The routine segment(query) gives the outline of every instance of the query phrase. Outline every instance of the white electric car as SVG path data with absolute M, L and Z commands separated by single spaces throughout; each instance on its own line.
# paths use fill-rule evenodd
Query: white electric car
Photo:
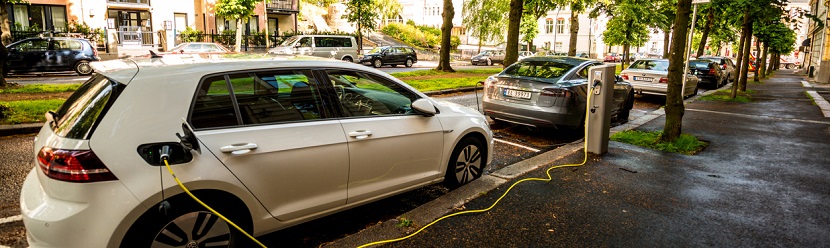
M 492 133 L 484 116 L 473 109 L 432 99 L 397 79 L 375 69 L 339 61 L 282 60 L 192 62 L 162 58 L 137 61 L 111 61 L 93 64 L 97 72 L 58 109 L 47 114 L 47 121 L 35 139 L 33 168 L 28 175 L 22 188 L 20 204 L 30 247 L 189 247 L 246 245 L 248 238 L 198 204 L 181 190 L 160 159 L 160 153 L 168 149 L 171 168 L 186 187 L 209 205 L 254 236 L 261 235 L 440 181 L 454 188 L 480 177 L 492 156 Z

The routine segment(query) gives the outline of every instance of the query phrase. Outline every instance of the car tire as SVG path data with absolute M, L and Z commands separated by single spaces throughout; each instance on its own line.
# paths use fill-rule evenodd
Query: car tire
M 451 189 L 455 189 L 476 179 L 482 176 L 486 162 L 487 151 L 483 141 L 473 137 L 465 137 L 457 144 L 451 155 L 445 176 L 444 185 Z
M 488 66 L 492 66 L 493 64 L 492 60 L 488 58 L 486 61 L 486 65 Z
M 353 63 L 353 59 L 350 57 L 345 57 L 341 60 L 351 63 Z
M 375 68 L 379 68 L 382 67 L 383 63 L 382 63 L 381 59 L 376 59 L 372 61 L 372 63 Z
M 218 242 L 218 247 L 224 247 L 223 243 L 227 243 L 227 247 L 246 247 L 252 243 L 247 237 L 232 226 L 197 203 L 191 198 L 185 196 L 169 200 L 171 206 L 166 211 L 162 211 L 157 208 L 151 208 L 133 225 L 125 236 L 121 246 L 142 247 L 168 246 L 179 247 L 186 247 L 190 244 L 197 243 L 203 245 L 210 241 Z M 217 211 L 233 221 L 238 225 L 249 232 L 253 229 L 249 214 L 245 211 L 223 205 L 221 199 L 213 199 L 202 194 L 200 198 Z
M 91 66 L 90 67 L 90 62 L 85 60 L 81 60 L 75 64 L 73 68 L 74 68 L 75 72 L 82 76 L 84 76 L 92 74 L 93 70 Z
M 407 59 L 405 63 L 405 66 L 408 67 L 412 67 L 413 63 L 413 60 L 411 59 Z
M 786 64 L 785 67 L 787 69 L 792 69 L 796 66 L 793 64 Z

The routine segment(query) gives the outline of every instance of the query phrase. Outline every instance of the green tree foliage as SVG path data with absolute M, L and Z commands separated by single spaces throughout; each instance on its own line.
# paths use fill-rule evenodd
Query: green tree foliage
M 332 4 L 339 2 L 338 0 L 304 0 L 300 1 L 302 2 L 314 5 L 319 7 L 326 8 Z
M 439 47 L 441 34 L 439 29 L 427 26 L 417 26 L 412 23 L 413 25 L 396 23 L 389 23 L 381 29 L 383 33 L 405 42 L 413 46 L 423 48 L 435 48 Z M 456 36 L 451 36 L 451 48 L 455 50 L 459 44 L 460 46 L 460 39 Z
M 603 33 L 603 40 L 608 45 L 623 45 L 623 69 L 627 65 L 629 56 L 629 50 L 632 45 L 638 47 L 644 45 L 646 41 L 650 38 L 650 31 L 649 27 L 655 26 L 663 21 L 665 17 L 654 11 L 658 7 L 659 0 L 617 0 L 610 4 L 599 4 L 596 11 L 600 11 L 611 17 L 607 25 L 607 29 Z
M 350 0 L 345 3 L 347 13 L 344 17 L 350 22 L 355 23 L 357 27 L 358 45 L 359 51 L 363 50 L 362 38 L 364 29 L 373 30 L 376 25 L 375 21 L 378 17 L 375 2 L 375 0 Z
M 478 38 L 479 53 L 482 45 L 487 42 L 503 40 L 507 23 L 499 20 L 506 20 L 509 7 L 509 2 L 505 0 L 470 0 L 464 2 L 462 14 L 462 23 L 467 29 L 467 33 Z
M 398 0 L 375 0 L 376 9 L 380 13 L 378 13 L 382 20 L 382 24 L 385 25 L 387 24 L 389 19 L 397 18 L 401 14 L 403 10 L 402 6 Z
M 524 9 L 523 19 L 520 27 L 522 30 L 524 29 L 525 21 L 524 19 L 527 18 L 530 22 L 528 15 L 533 17 L 532 21 L 535 22 L 536 29 L 538 35 L 538 19 L 548 14 L 548 12 L 553 10 L 560 6 L 564 6 L 566 0 L 525 0 L 523 9 Z M 528 40 L 524 40 L 528 43 L 529 48 L 533 46 L 533 39 Z M 505 6 L 509 6 L 507 2 L 505 2 Z M 502 13 L 507 13 L 507 11 L 503 11 Z M 520 32 L 524 35 L 524 31 Z M 583 1 L 585 0 L 578 0 Z
M 215 6 L 216 15 L 222 17 L 232 19 L 236 19 L 237 23 L 234 51 L 239 53 L 241 50 L 241 46 L 243 25 L 248 19 L 254 15 L 254 11 L 258 3 L 262 2 L 258 0 L 219 0 Z
M 668 58 L 669 52 L 670 40 L 670 36 L 673 28 L 676 15 L 676 10 L 677 0 L 663 0 L 658 2 L 657 6 L 656 13 L 661 16 L 654 24 L 654 27 L 659 29 L 663 32 L 664 36 L 664 46 L 662 50 L 663 58 Z
M 533 41 L 539 33 L 538 26 L 537 18 L 534 16 L 529 14 L 525 14 L 522 18 L 520 25 L 520 29 L 521 39 L 528 44 L 527 48 L 531 50 L 531 45 Z

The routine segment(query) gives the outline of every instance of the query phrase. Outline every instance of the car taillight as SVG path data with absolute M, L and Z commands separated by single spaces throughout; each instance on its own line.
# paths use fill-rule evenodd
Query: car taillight
M 668 83 L 668 79 L 666 77 L 662 77 L 659 79 L 659 83 L 663 83 L 667 84 Z
M 38 153 L 37 158 L 40 167 L 44 174 L 50 178 L 62 181 L 83 183 L 116 180 L 118 179 L 91 150 L 71 150 L 55 149 L 48 147 L 43 147 Z
M 709 70 L 708 75 L 715 75 L 717 74 L 716 69 L 717 68 L 713 68 Z
M 725 64 L 721 65 L 721 69 L 724 70 L 728 69 L 727 68 L 727 66 L 728 65 Z
M 566 98 L 570 97 L 574 94 L 573 93 L 566 89 L 552 88 L 546 88 L 542 90 L 540 94 L 543 96 L 559 97 L 563 97 Z
M 629 78 L 627 74 L 620 74 L 621 77 L 625 80 L 629 80 Z

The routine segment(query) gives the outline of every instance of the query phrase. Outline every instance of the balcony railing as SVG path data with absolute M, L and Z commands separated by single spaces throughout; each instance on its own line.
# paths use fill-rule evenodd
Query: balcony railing
M 119 3 L 134 4 L 150 5 L 150 0 L 107 0 L 107 2 L 112 3 Z
M 281 10 L 294 11 L 298 11 L 298 10 L 294 5 L 294 1 L 290 0 L 272 0 L 266 3 L 266 9 L 271 10 Z

